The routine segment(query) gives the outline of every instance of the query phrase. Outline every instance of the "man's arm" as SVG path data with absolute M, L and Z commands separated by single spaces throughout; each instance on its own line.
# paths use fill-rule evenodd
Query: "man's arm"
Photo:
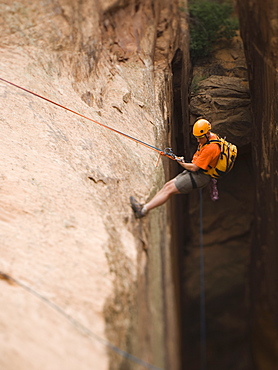
M 194 172 L 199 170 L 200 168 L 196 165 L 193 163 L 188 163 L 184 162 L 184 161 L 183 157 L 176 157 L 177 162 L 184 168 L 189 171 L 193 171 Z

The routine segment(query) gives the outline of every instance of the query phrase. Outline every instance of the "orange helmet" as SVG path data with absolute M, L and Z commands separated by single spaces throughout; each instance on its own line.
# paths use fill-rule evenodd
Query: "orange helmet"
M 193 135 L 198 138 L 199 137 L 201 137 L 208 133 L 209 130 L 210 132 L 211 126 L 210 122 L 204 119 L 199 119 L 194 123 L 193 130 Z

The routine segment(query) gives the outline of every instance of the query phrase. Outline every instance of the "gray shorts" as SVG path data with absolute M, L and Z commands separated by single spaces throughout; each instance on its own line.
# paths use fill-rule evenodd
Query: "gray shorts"
M 180 193 L 186 194 L 192 191 L 193 189 L 198 188 L 202 188 L 206 186 L 207 186 L 210 181 L 210 176 L 205 174 L 201 171 L 197 171 L 191 172 L 187 170 L 184 170 L 184 171 L 175 177 L 175 184 Z

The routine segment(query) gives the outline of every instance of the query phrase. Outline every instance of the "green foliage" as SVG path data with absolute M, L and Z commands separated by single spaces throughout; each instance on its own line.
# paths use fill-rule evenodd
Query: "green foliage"
M 229 39 L 235 36 L 235 32 L 238 28 L 238 20 L 234 17 L 232 17 L 233 7 L 227 3 L 221 3 L 210 0 L 190 0 L 189 4 L 190 26 L 190 46 L 191 58 L 194 60 L 208 56 L 211 52 L 213 47 L 216 42 L 223 38 Z
M 193 76 L 193 77 L 190 87 L 190 93 L 194 95 L 197 94 L 200 88 L 199 83 L 208 77 L 209 76 L 203 75 L 199 76 Z

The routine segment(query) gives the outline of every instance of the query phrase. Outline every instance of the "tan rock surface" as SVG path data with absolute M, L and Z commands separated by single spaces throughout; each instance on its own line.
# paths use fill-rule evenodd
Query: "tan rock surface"
M 157 154 L 129 140 L 12 86 L 0 82 L 1 112 L 1 146 L 0 192 L 1 252 L 0 271 L 16 280 L 19 284 L 9 284 L 6 279 L 1 280 L 0 305 L 1 349 L 0 368 L 6 370 L 117 369 L 121 367 L 135 369 L 139 367 L 110 350 L 100 338 L 157 366 L 164 367 L 167 361 L 174 369 L 178 369 L 178 342 L 178 330 L 173 287 L 172 266 L 166 260 L 162 271 L 162 260 L 170 254 L 170 237 L 166 226 L 162 234 L 158 228 L 159 224 L 166 225 L 165 208 L 155 213 L 156 218 L 141 222 L 135 220 L 129 205 L 129 195 L 133 194 L 141 200 L 146 198 L 164 181 L 165 175 L 162 163 L 156 168 Z M 184 35 L 179 33 L 178 2 L 154 2 L 154 9 L 150 8 L 148 2 L 102 1 L 86 1 L 74 4 L 68 0 L 29 3 L 27 0 L 19 2 L 4 1 L 1 5 L 0 76 L 93 119 L 156 146 L 166 145 L 167 135 L 164 117 L 170 107 L 161 103 L 166 97 L 170 82 L 163 75 L 170 75 L 169 64 L 177 47 L 184 48 Z M 156 28 L 160 24 L 160 53 L 156 54 Z M 163 303 L 166 298 L 171 298 L 167 311 Z M 158 67 L 155 71 L 153 65 L 154 58 Z M 167 288 L 161 290 L 166 278 Z

